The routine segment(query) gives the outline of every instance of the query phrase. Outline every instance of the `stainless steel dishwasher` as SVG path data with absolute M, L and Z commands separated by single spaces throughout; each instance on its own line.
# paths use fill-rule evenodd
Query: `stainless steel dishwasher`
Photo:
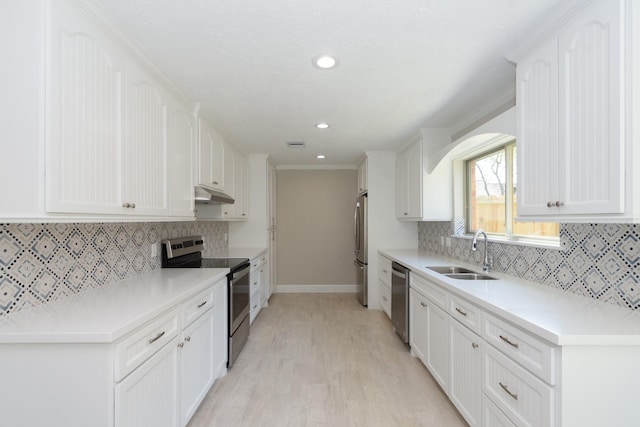
M 399 263 L 392 262 L 391 306 L 391 317 L 392 323 L 396 332 L 406 345 L 409 343 L 409 278 L 410 270 Z

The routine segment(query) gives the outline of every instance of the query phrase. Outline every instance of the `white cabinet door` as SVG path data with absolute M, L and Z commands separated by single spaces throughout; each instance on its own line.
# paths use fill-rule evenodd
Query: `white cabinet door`
M 214 363 L 214 356 L 215 346 L 219 344 L 214 341 L 214 310 L 210 309 L 183 331 L 181 344 L 180 359 L 181 374 L 180 379 L 180 412 L 181 426 L 186 425 L 213 384 L 217 376 L 216 367 Z M 220 304 L 219 300 L 214 300 L 215 305 Z
M 46 144 L 47 173 L 46 190 L 47 210 L 51 212 L 122 214 L 121 195 L 121 155 L 124 133 L 123 129 L 125 53 L 94 24 L 66 1 L 59 1 L 51 9 L 51 17 L 48 112 L 47 117 L 49 129 Z
M 425 359 L 425 363 L 428 369 L 444 391 L 448 393 L 449 383 L 449 365 L 450 361 L 449 350 L 449 328 L 448 330 L 449 316 L 445 311 L 439 308 L 431 301 L 427 299 L 427 311 L 426 315 L 427 319 L 427 341 Z
M 124 170 L 123 207 L 138 215 L 168 215 L 167 188 L 167 109 L 168 95 L 162 88 L 149 74 L 133 61 L 129 60 L 127 64 L 126 109 L 126 135 L 123 147 Z
M 623 152 L 625 143 L 622 114 L 623 66 L 624 45 L 620 25 L 620 0 L 595 2 L 580 13 L 559 36 L 559 62 L 560 88 L 559 104 L 560 118 L 559 159 L 560 167 L 558 179 L 560 187 L 558 199 L 564 205 L 558 211 L 563 214 L 624 213 L 624 173 Z
M 168 163 L 168 197 L 171 216 L 194 217 L 194 186 L 192 180 L 192 161 L 194 130 L 194 119 L 188 110 L 173 99 L 169 106 L 167 125 Z
M 227 308 L 228 300 L 227 285 L 226 278 L 214 285 L 214 297 L 215 305 L 213 309 L 213 341 L 214 345 L 212 358 L 214 362 L 214 370 L 216 378 L 223 376 L 226 372 L 226 367 L 228 352 L 228 321 Z
M 227 189 L 234 199 L 235 203 L 231 205 L 226 204 L 222 206 L 222 214 L 223 218 L 229 219 L 248 220 L 249 216 L 249 167 L 247 158 L 238 151 L 227 149 L 228 156 L 224 166 L 229 170 L 229 178 L 226 179 L 226 182 L 232 181 L 232 189 L 227 185 Z
M 200 130 L 199 133 L 199 171 L 198 178 L 199 184 L 214 188 L 220 191 L 225 191 L 225 153 L 226 147 L 223 138 L 206 122 L 200 118 L 199 123 Z
M 268 304 L 269 292 L 269 287 L 267 278 L 268 276 L 267 272 L 268 268 L 268 262 L 265 255 L 263 255 L 263 260 L 262 264 L 259 270 L 260 280 L 260 284 L 261 306 L 265 308 Z
M 358 166 L 357 175 L 358 193 L 362 193 L 367 191 L 368 187 L 367 180 L 368 179 L 367 174 L 367 157 L 360 162 Z
M 557 190 L 558 180 L 558 58 L 557 40 L 554 39 L 541 47 L 526 60 L 519 64 L 516 72 L 518 105 L 517 109 L 518 129 L 517 151 L 518 173 L 517 193 L 518 201 L 518 215 L 546 215 L 552 211 L 546 204 L 558 200 Z
M 557 36 L 547 42 L 518 64 L 517 74 L 518 122 L 518 215 L 525 217 L 542 217 L 573 218 L 585 223 L 585 215 L 621 214 L 625 212 L 624 152 L 625 148 L 624 115 L 624 86 L 625 42 L 620 20 L 621 1 L 595 1 L 575 16 Z
M 409 328 L 409 339 L 412 352 L 426 364 L 427 340 L 427 299 L 413 289 L 410 289 Z
M 178 340 L 174 339 L 128 376 L 115 387 L 115 427 L 175 427 L 178 423 Z
M 399 154 L 396 164 L 396 214 L 399 219 L 422 219 L 422 143 L 419 141 L 412 145 L 406 150 Z
M 480 346 L 484 343 L 477 335 L 456 321 L 452 319 L 449 323 L 450 341 L 450 362 L 451 360 L 449 387 L 449 396 L 451 400 L 470 426 L 481 426 L 481 378 L 482 358 Z

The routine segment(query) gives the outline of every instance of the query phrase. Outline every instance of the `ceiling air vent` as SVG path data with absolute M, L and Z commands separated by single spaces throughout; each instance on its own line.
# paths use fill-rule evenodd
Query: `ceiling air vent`
M 286 142 L 287 146 L 290 148 L 305 148 L 305 143 L 301 141 L 293 141 L 291 142 Z

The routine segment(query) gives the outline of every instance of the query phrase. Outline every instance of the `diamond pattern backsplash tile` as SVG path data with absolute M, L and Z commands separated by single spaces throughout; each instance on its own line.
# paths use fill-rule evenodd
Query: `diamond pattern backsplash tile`
M 204 256 L 210 256 L 227 248 L 225 236 L 228 231 L 228 222 L 207 221 L 203 222 L 175 223 L 102 223 L 80 224 L 0 224 L 0 315 L 6 314 L 49 302 L 60 298 L 157 269 L 161 266 L 161 256 L 151 257 L 151 244 L 160 243 L 163 239 L 189 235 L 203 235 L 205 240 Z
M 489 242 L 489 250 L 493 257 L 493 270 L 588 297 L 636 310 L 640 309 L 640 226 L 635 224 L 561 224 L 560 231 L 561 250 L 529 247 L 497 242 Z M 418 228 L 419 250 L 450 257 L 465 262 L 479 265 L 480 255 L 470 251 L 470 241 L 466 239 L 451 237 L 451 247 L 441 244 L 441 238 L 464 234 L 464 219 L 457 218 L 451 222 L 420 222 Z

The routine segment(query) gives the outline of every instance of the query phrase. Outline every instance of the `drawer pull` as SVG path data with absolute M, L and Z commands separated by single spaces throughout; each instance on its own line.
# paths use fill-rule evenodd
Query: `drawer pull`
M 191 339 L 190 336 L 188 336 L 184 338 L 185 343 L 186 342 L 190 342 Z
M 178 349 L 179 348 L 183 348 L 184 346 L 184 342 L 181 342 L 177 344 Z
M 385 269 L 383 269 L 383 273 L 387 274 L 389 272 Z
M 514 347 L 515 348 L 519 348 L 519 344 L 511 341 L 506 337 L 502 336 L 504 335 L 499 335 L 499 338 L 508 344 Z
M 148 340 L 148 343 L 151 344 L 158 340 L 159 339 L 163 336 L 165 335 L 165 331 L 160 332 L 157 336 L 153 338 Z
M 207 304 L 207 301 L 206 300 L 197 305 L 197 308 L 200 308 Z
M 518 395 L 514 393 L 511 392 L 506 385 L 505 385 L 500 382 L 499 383 L 499 384 L 504 391 L 511 397 L 515 400 L 518 400 Z
M 462 315 L 466 317 L 467 315 L 468 314 L 460 309 L 461 308 L 456 307 L 455 310 Z
M 383 300 L 386 301 L 387 301 L 387 297 L 385 296 L 383 296 Z
M 472 348 L 476 349 L 477 348 L 479 347 L 479 344 L 478 344 L 474 342 L 473 344 L 472 342 Z
M 427 307 L 426 306 L 426 304 L 425 303 L 421 301 L 420 303 L 423 308 Z

